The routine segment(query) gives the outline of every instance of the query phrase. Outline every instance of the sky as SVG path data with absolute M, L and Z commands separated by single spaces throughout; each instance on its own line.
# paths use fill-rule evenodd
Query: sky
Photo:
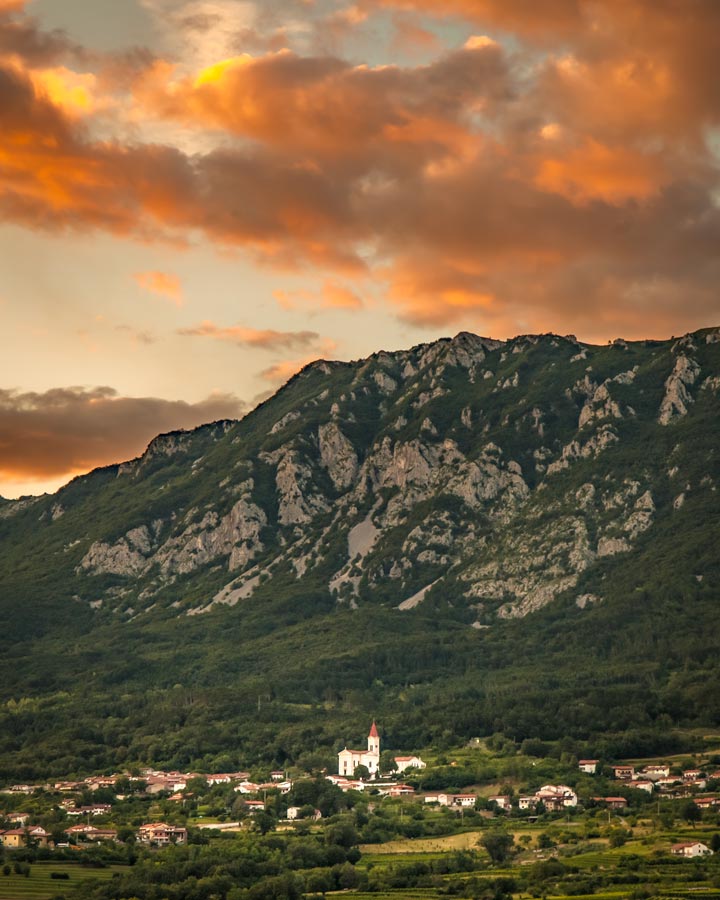
M 0 495 L 7 498 L 50 491 L 91 468 L 135 457 L 156 433 L 244 414 L 313 358 L 358 359 L 380 349 L 400 349 L 466 330 L 498 338 L 551 331 L 598 344 L 616 338 L 664 338 L 720 323 L 720 3 L 713 0 L 231 0 L 0 0 Z

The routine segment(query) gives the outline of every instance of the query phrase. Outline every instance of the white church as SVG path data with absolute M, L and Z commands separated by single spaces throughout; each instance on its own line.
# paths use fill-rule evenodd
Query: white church
M 380 753 L 380 740 L 375 721 L 373 721 L 367 740 L 367 750 L 355 750 L 345 747 L 338 755 L 338 769 L 339 775 L 352 778 L 357 766 L 362 765 L 366 767 L 371 777 L 375 777 L 379 771 Z

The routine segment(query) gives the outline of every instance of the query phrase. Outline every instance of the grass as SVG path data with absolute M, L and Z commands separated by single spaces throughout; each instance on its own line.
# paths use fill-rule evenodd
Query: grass
M 72 863 L 46 862 L 31 863 L 29 876 L 20 875 L 13 873 L 7 876 L 3 875 L 0 867 L 0 900 L 48 900 L 52 897 L 71 894 L 80 882 L 92 879 L 109 880 L 117 872 L 124 872 L 129 867 L 121 866 L 110 866 L 106 868 L 91 868 Z M 52 872 L 69 874 L 68 880 L 51 878 Z
M 458 834 L 425 838 L 402 839 L 390 841 L 379 845 L 369 844 L 359 846 L 364 858 L 377 855 L 422 854 L 460 850 L 477 849 L 482 832 L 476 831 L 471 831 Z

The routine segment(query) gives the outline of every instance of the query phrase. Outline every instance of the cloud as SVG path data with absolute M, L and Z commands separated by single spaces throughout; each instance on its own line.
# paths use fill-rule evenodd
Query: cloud
M 220 327 L 209 321 L 205 321 L 193 327 L 178 329 L 178 334 L 193 337 L 207 337 L 236 344 L 236 345 L 272 351 L 300 349 L 322 343 L 319 335 L 313 331 L 285 332 L 268 329 L 262 330 L 240 326 Z
M 133 277 L 138 285 L 144 290 L 169 300 L 179 307 L 183 304 L 182 284 L 179 277 L 173 274 L 160 271 L 148 271 L 144 272 L 135 273 Z
M 288 310 L 306 308 L 311 310 L 326 309 L 336 309 L 354 311 L 362 309 L 365 305 L 356 292 L 345 286 L 333 281 L 326 281 L 319 292 L 304 290 L 289 291 L 281 290 L 276 290 L 273 295 L 281 307 Z
M 158 62 L 135 86 L 136 99 L 151 114 L 203 128 L 214 127 L 290 152 L 306 153 L 366 164 L 394 150 L 398 165 L 412 166 L 411 144 L 419 164 L 453 149 L 469 102 L 472 108 L 490 104 L 508 94 L 507 71 L 501 47 L 493 42 L 479 47 L 467 47 L 441 57 L 430 65 L 404 69 L 397 66 L 354 66 L 333 56 L 303 57 L 286 50 L 256 58 L 246 55 L 221 60 L 197 73 L 194 77 L 174 77 L 174 68 Z M 417 122 L 428 126 L 418 134 Z M 394 161 L 383 156 L 384 166 Z
M 152 332 L 124 324 L 115 325 L 115 331 L 127 335 L 133 344 L 151 345 L 157 341 L 157 337 Z
M 316 352 L 298 359 L 283 360 L 270 366 L 259 373 L 259 377 L 273 384 L 280 384 L 285 382 L 307 365 L 321 358 L 332 358 L 337 348 L 336 343 L 328 338 L 322 340 Z
M 183 19 L 173 19 L 173 35 L 222 35 L 219 58 L 210 39 L 196 59 L 133 57 L 117 84 L 136 130 L 131 141 L 122 114 L 113 108 L 100 113 L 105 74 L 95 83 L 74 80 L 67 43 L 57 36 L 46 54 L 38 31 L 21 61 L 0 58 L 0 218 L 48 233 L 103 231 L 141 241 L 187 245 L 200 236 L 222 249 L 238 248 L 273 272 L 312 272 L 320 286 L 317 291 L 276 293 L 280 305 L 304 309 L 359 308 L 361 283 L 407 323 L 435 328 L 450 324 L 524 331 L 528 322 L 586 335 L 596 322 L 640 331 L 654 313 L 676 333 L 716 317 L 720 207 L 717 201 L 720 113 L 719 3 L 689 0 L 692 15 L 681 12 L 675 0 L 609 0 L 601 5 L 575 0 L 437 0 L 358 2 L 351 12 L 371 35 L 377 11 L 413 26 L 420 15 L 465 17 L 466 36 L 424 65 L 362 64 L 327 54 L 305 55 L 287 50 L 250 56 L 233 43 L 227 4 L 153 2 L 159 16 L 183 9 Z M 92 100 L 87 116 L 74 113 L 65 96 L 85 89 Z M 199 150 L 190 154 L 172 142 L 174 133 L 198 135 Z M 266 12 L 246 4 L 242 27 L 257 28 Z M 62 70 L 62 91 L 43 87 L 41 71 Z M 234 330 L 212 325 L 215 339 L 244 341 Z M 2 21 L 29 24 L 18 9 Z M 313 349 L 295 342 L 292 354 Z M 271 18 L 283 4 L 271 3 Z
M 61 476 L 67 477 L 139 455 L 153 437 L 164 431 L 193 427 L 223 418 L 238 418 L 247 411 L 246 405 L 233 394 L 214 394 L 196 404 L 150 397 L 123 397 L 110 387 L 83 388 L 69 387 L 37 392 L 0 391 L 0 479 L 7 482 L 43 481 Z

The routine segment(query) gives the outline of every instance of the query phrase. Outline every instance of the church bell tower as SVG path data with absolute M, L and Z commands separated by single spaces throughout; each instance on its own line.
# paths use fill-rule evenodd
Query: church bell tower
M 368 753 L 379 757 L 380 753 L 380 740 L 375 721 L 373 720 L 371 728 L 368 737 L 367 746 L 368 744 Z

